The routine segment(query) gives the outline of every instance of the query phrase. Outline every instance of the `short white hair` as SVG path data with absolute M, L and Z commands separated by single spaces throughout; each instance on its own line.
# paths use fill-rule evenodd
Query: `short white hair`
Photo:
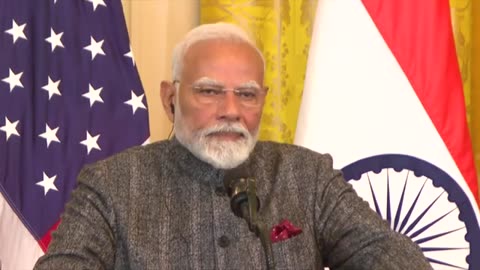
M 193 29 L 186 34 L 183 40 L 178 43 L 173 50 L 172 69 L 173 80 L 180 80 L 183 67 L 184 57 L 189 48 L 193 45 L 201 41 L 212 40 L 226 40 L 230 41 L 243 42 L 251 46 L 257 51 L 263 63 L 263 68 L 265 71 L 265 61 L 262 52 L 259 50 L 254 41 L 244 30 L 234 24 L 219 22 L 220 23 L 204 24 Z

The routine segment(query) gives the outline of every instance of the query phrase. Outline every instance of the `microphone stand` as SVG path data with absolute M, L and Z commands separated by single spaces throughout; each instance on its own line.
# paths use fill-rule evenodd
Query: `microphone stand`
M 248 224 L 249 230 L 259 237 L 265 254 L 267 270 L 275 270 L 275 265 L 272 246 L 267 228 L 264 222 L 257 218 L 257 211 L 259 207 L 259 202 L 256 193 L 256 186 L 254 178 L 241 178 L 235 187 L 233 187 L 232 194 L 232 199 L 231 203 L 232 209 L 236 215 L 244 218 Z M 239 213 L 236 211 L 240 209 Z

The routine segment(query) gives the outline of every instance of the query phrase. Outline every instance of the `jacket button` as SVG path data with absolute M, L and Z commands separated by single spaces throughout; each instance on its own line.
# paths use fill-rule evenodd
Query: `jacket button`
M 218 245 L 223 248 L 225 248 L 229 246 L 230 242 L 229 238 L 226 236 L 225 235 L 221 236 L 218 240 Z

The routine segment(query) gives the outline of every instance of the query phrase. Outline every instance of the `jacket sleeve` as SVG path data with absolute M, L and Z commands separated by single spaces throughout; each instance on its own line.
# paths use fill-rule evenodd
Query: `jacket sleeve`
M 417 245 L 407 237 L 391 230 L 388 223 L 380 218 L 369 206 L 367 202 L 363 201 L 356 193 L 351 185 L 347 183 L 340 172 L 332 168 L 332 161 L 330 156 L 324 156 L 320 163 L 318 174 L 315 204 L 315 227 L 317 243 L 322 251 L 324 261 L 332 269 L 367 269 L 371 270 L 382 269 L 394 270 L 407 269 L 432 269 Z
M 91 168 L 84 168 L 80 173 L 78 179 L 78 186 L 72 193 L 71 199 L 62 215 L 60 224 L 57 230 L 52 234 L 52 241 L 45 255 L 40 258 L 34 268 L 35 270 L 48 269 L 113 269 L 115 258 L 115 239 L 112 225 L 115 218 L 110 199 L 106 196 L 107 192 L 103 192 L 105 185 L 105 175 L 102 175 L 101 170 Z

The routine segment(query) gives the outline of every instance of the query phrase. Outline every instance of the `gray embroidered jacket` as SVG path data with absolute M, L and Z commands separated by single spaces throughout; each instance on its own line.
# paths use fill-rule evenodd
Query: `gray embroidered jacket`
M 235 216 L 230 209 L 230 201 L 223 188 L 224 171 L 215 169 L 195 157 L 174 139 L 131 149 L 84 168 L 78 177 L 78 185 L 66 207 L 60 226 L 53 236 L 53 240 L 46 255 L 39 259 L 35 269 L 258 269 L 265 269 L 264 253 L 259 239 L 249 230 L 245 221 Z M 289 239 L 272 244 L 277 269 L 321 269 L 325 266 L 335 269 L 417 269 L 431 269 L 418 247 L 407 238 L 390 230 L 388 225 L 378 217 L 343 178 L 341 172 L 332 169 L 331 156 L 319 154 L 297 146 L 267 142 L 258 142 L 246 165 L 257 182 L 257 192 L 261 205 L 259 215 L 269 228 L 286 219 L 295 226 L 301 228 L 302 233 Z

